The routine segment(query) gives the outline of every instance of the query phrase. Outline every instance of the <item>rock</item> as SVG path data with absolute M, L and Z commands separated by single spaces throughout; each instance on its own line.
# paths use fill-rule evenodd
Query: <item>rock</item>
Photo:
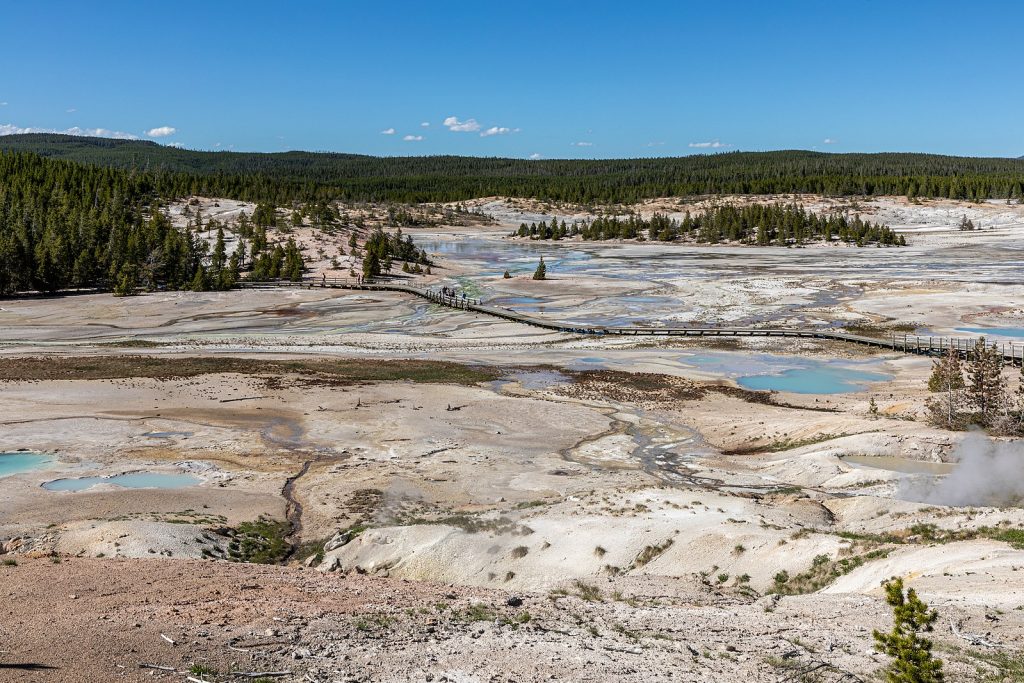
M 518 607 L 522 605 L 524 601 L 520 597 L 516 596 L 510 596 L 506 601 L 506 605 L 510 607 Z
M 14 553 L 15 552 L 23 547 L 25 543 L 25 539 L 18 537 L 14 537 L 1 544 L 0 545 L 0 554 Z
M 347 544 L 353 539 L 349 532 L 338 532 L 329 540 L 328 540 L 324 547 L 325 552 L 329 552 L 337 549 Z
M 779 594 L 769 594 L 758 599 L 754 604 L 767 612 L 775 609 L 781 597 Z

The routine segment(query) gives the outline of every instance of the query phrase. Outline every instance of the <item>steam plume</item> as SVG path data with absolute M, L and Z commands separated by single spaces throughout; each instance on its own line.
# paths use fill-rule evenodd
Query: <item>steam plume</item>
M 926 482 L 919 479 L 907 479 L 900 492 L 900 498 L 941 505 L 954 506 L 1014 506 L 1024 504 L 1024 441 L 1002 442 L 992 441 L 980 433 L 970 433 L 955 450 L 957 465 L 951 473 L 941 480 Z

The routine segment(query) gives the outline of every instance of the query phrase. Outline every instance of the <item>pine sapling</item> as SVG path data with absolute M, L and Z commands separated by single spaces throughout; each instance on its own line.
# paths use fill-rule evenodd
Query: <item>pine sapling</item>
M 905 592 L 902 578 L 894 577 L 882 583 L 886 593 L 886 601 L 893 608 L 894 626 L 888 634 L 875 630 L 873 634 L 878 650 L 893 658 L 886 672 L 888 683 L 940 683 L 944 680 L 941 660 L 933 657 L 931 640 L 921 637 L 922 633 L 931 632 L 938 615 L 937 610 L 930 610 L 912 588 Z

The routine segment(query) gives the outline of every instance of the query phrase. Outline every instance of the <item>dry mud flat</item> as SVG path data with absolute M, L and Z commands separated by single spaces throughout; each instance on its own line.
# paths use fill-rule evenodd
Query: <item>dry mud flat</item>
M 693 579 L 672 582 L 669 595 L 658 582 L 611 581 L 575 586 L 568 595 L 490 590 L 353 575 L 344 577 L 290 568 L 158 560 L 24 559 L 15 567 L 3 567 L 5 601 L 0 602 L 0 679 L 15 681 L 184 680 L 192 669 L 200 680 L 239 680 L 232 673 L 281 673 L 274 680 L 327 682 L 340 681 L 764 681 L 800 680 L 805 672 L 818 681 L 870 680 L 883 661 L 871 652 L 871 629 L 887 626 L 889 613 L 877 599 L 847 595 L 815 595 L 755 599 Z M 999 655 L 966 661 L 963 640 L 952 635 L 944 622 L 935 637 L 950 680 L 1001 680 Z M 996 628 L 1007 641 L 1022 637 L 1021 625 L 981 606 L 948 607 L 943 617 L 957 620 L 961 632 L 988 632 Z
M 989 654 L 948 633 L 948 618 L 1013 652 L 1023 624 L 1018 576 L 1024 553 L 980 530 L 1020 526 L 1018 509 L 939 507 L 895 500 L 895 473 L 846 465 L 839 456 L 853 454 L 941 459 L 948 451 L 950 436 L 902 419 L 869 418 L 861 395 L 832 397 L 826 410 L 811 397 L 754 395 L 723 383 L 703 383 L 665 375 L 564 371 L 569 381 L 534 387 L 517 371 L 431 363 L 260 356 L 229 356 L 127 355 L 4 360 L 0 451 L 32 445 L 55 456 L 50 466 L 3 479 L 3 537 L 19 536 L 15 566 L 3 566 L 5 662 L 59 667 L 30 672 L 41 681 L 183 676 L 137 667 L 140 662 L 185 669 L 198 661 L 223 671 L 292 671 L 284 680 L 577 680 L 779 680 L 813 667 L 823 680 L 841 680 L 846 671 L 866 678 L 885 661 L 870 654 L 870 630 L 889 623 L 878 585 L 887 575 L 904 575 L 943 616 L 940 640 L 953 675 L 996 671 Z M 210 528 L 246 522 L 261 514 L 300 523 L 294 541 L 327 543 L 321 570 L 189 561 L 211 550 Z M 55 478 L 186 467 L 203 482 L 173 491 L 96 488 L 77 492 L 40 491 L 38 484 Z M 919 401 L 923 368 L 915 362 L 890 387 L 894 403 Z M 820 584 L 827 593 L 761 598 L 783 570 L 792 578 L 783 593 Z M 935 523 L 934 540 L 914 537 L 913 527 Z M 368 527 L 360 534 L 336 534 L 355 524 Z M 292 481 L 289 514 L 281 492 Z
M 445 231 L 434 245 L 441 249 L 446 268 L 468 270 L 488 292 L 511 300 L 540 299 L 549 314 L 594 321 L 631 317 L 643 324 L 731 324 L 772 322 L 785 325 L 865 324 L 882 326 L 907 325 L 938 335 L 964 335 L 957 329 L 964 326 L 1020 327 L 1024 314 L 1020 306 L 1024 204 L 991 201 L 980 204 L 946 200 L 909 201 L 901 197 L 839 199 L 816 196 L 787 195 L 774 197 L 740 196 L 690 200 L 656 199 L 636 206 L 617 207 L 624 214 L 634 209 L 645 215 L 661 212 L 677 218 L 719 204 L 798 202 L 817 212 L 843 212 L 886 224 L 906 235 L 910 246 L 898 249 L 875 249 L 814 243 L 798 249 L 762 248 L 750 246 L 619 242 L 499 240 L 524 222 L 538 222 L 555 216 L 568 221 L 594 218 L 593 209 L 552 205 L 532 200 L 480 199 L 476 205 L 497 219 L 495 226 Z M 528 277 L 541 254 L 548 262 L 548 276 L 559 283 L 533 283 Z M 501 267 L 494 278 L 495 262 L 481 268 L 478 243 L 486 237 L 493 257 L 500 257 Z M 957 226 L 963 217 L 974 221 L 977 231 L 960 231 Z M 516 278 L 501 280 L 501 270 L 508 267 Z

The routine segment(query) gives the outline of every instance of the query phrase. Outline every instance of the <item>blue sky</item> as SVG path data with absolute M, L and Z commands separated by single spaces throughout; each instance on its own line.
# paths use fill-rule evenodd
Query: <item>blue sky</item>
M 834 151 L 914 151 L 987 156 L 1024 156 L 1024 2 L 831 1 L 639 2 L 568 1 L 485 3 L 395 2 L 86 2 L 7 3 L 0 32 L 0 133 L 26 129 L 102 131 L 202 149 L 339 151 L 386 155 L 439 154 L 559 158 L 661 156 L 728 150 L 815 149 Z

